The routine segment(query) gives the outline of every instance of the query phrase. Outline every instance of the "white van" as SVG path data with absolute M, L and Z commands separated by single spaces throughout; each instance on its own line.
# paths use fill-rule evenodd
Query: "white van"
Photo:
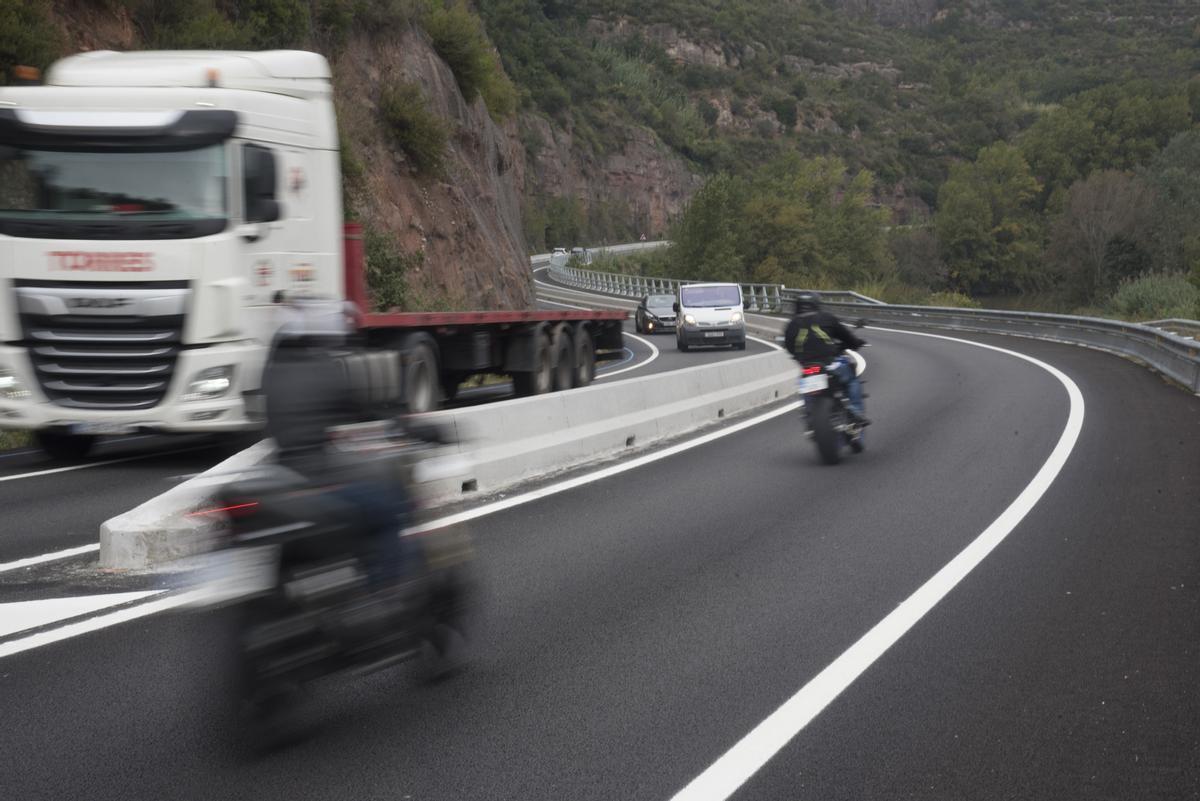
M 681 285 L 675 308 L 677 315 L 676 335 L 678 350 L 687 351 L 694 346 L 720 346 L 729 345 L 738 350 L 745 350 L 746 338 L 742 293 L 739 285 L 732 283 L 697 283 Z

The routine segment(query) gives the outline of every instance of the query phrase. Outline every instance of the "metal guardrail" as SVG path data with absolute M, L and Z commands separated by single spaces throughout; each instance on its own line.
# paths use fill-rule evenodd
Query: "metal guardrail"
M 1171 319 L 1159 320 L 1142 323 L 1143 325 L 1159 329 L 1182 336 L 1182 337 L 1200 340 L 1200 321 L 1172 318 Z
M 909 326 L 1013 335 L 1090 347 L 1133 358 L 1153 368 L 1200 395 L 1200 341 L 1146 325 L 1105 319 L 1055 314 L 881 304 L 872 306 L 867 314 L 870 322 L 888 322 Z M 861 304 L 829 303 L 835 310 L 839 308 L 849 315 L 864 313 Z
M 913 326 L 1022 336 L 1094 348 L 1134 358 L 1200 395 L 1200 338 L 1200 321 L 1171 319 L 1140 324 L 1097 318 L 1041 313 L 916 306 L 893 305 L 853 292 L 822 291 L 817 293 L 832 308 L 841 310 L 848 316 L 866 316 L 871 320 Z M 596 292 L 623 297 L 640 297 L 647 294 L 675 294 L 681 284 L 698 283 L 694 281 L 615 274 L 551 265 L 551 274 L 559 282 Z M 787 302 L 800 291 L 770 284 L 741 284 L 748 311 L 775 313 L 786 311 Z

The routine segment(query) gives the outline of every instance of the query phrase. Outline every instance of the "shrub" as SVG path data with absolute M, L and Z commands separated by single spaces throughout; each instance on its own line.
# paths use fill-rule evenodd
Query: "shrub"
M 58 56 L 62 45 L 59 35 L 50 17 L 50 3 L 46 0 L 0 0 L 0 83 L 7 82 L 12 67 L 16 65 L 27 65 L 43 69 Z
M 981 304 L 972 298 L 960 292 L 952 291 L 943 291 L 930 294 L 924 305 L 961 308 L 981 308 Z
M 1183 274 L 1147 274 L 1137 278 L 1123 282 L 1110 299 L 1108 305 L 1110 311 L 1127 320 L 1141 321 L 1170 318 L 1200 318 L 1200 291 Z
M 447 127 L 443 120 L 430 110 L 419 87 L 412 83 L 398 82 L 386 88 L 381 98 L 380 109 L 383 121 L 391 137 L 410 160 L 419 174 L 442 176 L 445 172 L 448 137 Z
M 21 430 L 6 430 L 0 429 L 0 451 L 5 451 L 20 448 L 29 447 L 32 443 L 32 438 L 29 431 Z
M 517 90 L 502 70 L 485 32 L 481 21 L 460 1 L 449 7 L 434 7 L 425 17 L 423 25 L 430 37 L 434 48 L 451 69 L 465 99 L 470 102 L 478 95 L 482 96 L 490 112 L 496 117 L 507 117 L 514 113 L 517 103 Z
M 385 311 L 394 308 L 407 309 L 410 301 L 409 272 L 423 263 L 423 253 L 410 254 L 404 251 L 392 235 L 368 225 L 364 231 L 364 247 L 367 281 L 374 308 Z
M 126 6 L 145 34 L 149 46 L 162 49 L 244 49 L 252 46 L 254 31 L 249 25 L 242 27 L 236 25 L 216 7 L 214 0 L 124 0 Z

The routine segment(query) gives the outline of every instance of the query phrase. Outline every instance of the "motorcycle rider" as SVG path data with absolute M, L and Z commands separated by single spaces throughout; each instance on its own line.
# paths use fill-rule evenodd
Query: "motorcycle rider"
M 862 389 L 853 361 L 844 354 L 844 350 L 857 350 L 867 344 L 842 323 L 833 314 L 822 308 L 816 293 L 805 291 L 795 297 L 795 312 L 785 331 L 784 338 L 785 347 L 799 363 L 818 363 L 831 365 L 833 371 L 845 387 L 849 402 L 849 410 L 861 427 L 871 424 L 864 414 Z
M 350 471 L 329 452 L 329 432 L 332 427 L 370 421 L 379 416 L 360 400 L 367 394 L 353 385 L 337 354 L 346 351 L 352 324 L 342 303 L 300 300 L 285 307 L 290 317 L 276 335 L 263 376 L 268 435 L 276 442 L 278 462 L 309 480 L 314 486 L 324 487 L 333 507 L 330 513 L 354 520 L 371 555 L 369 565 L 372 578 L 379 584 L 400 578 L 412 561 L 403 537 L 398 536 L 411 511 L 411 500 L 404 487 L 381 476 L 364 475 Z

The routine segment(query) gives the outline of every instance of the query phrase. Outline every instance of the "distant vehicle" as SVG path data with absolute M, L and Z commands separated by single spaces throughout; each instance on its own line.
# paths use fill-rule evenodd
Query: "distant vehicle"
M 552 250 L 552 255 L 567 255 L 568 252 L 566 248 L 561 247 L 557 247 Z
M 738 284 L 727 283 L 682 284 L 674 309 L 677 315 L 676 336 L 678 349 L 685 352 L 695 346 L 712 346 L 729 345 L 738 350 L 744 350 L 746 346 L 746 337 L 741 288 Z
M 675 329 L 677 319 L 674 307 L 677 298 L 673 295 L 648 295 L 642 298 L 635 313 L 635 326 L 638 333 L 651 333 Z
M 571 249 L 570 260 L 576 266 L 586 266 L 591 265 L 593 260 L 591 251 L 585 248 L 580 247 L 576 247 Z

